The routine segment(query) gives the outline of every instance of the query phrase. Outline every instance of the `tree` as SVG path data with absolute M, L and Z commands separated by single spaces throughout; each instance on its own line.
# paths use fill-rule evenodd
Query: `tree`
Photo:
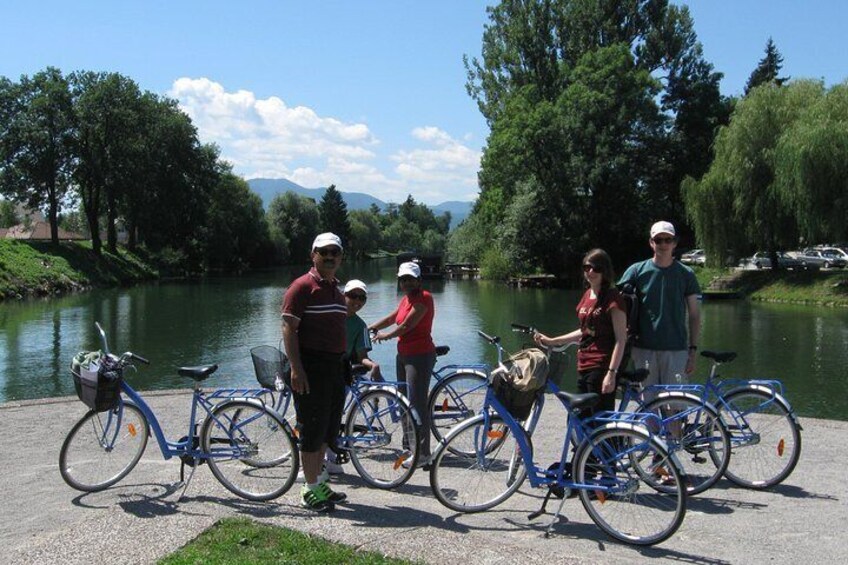
M 350 237 L 350 222 L 348 216 L 347 206 L 340 192 L 336 189 L 335 185 L 330 185 L 327 189 L 319 204 L 320 216 L 320 224 L 322 232 L 332 232 L 339 236 L 345 245 Z
M 729 125 L 721 129 L 716 141 L 716 157 L 710 169 L 700 182 L 693 180 L 686 181 L 684 197 L 688 211 L 708 256 L 713 256 L 722 261 L 728 249 L 739 252 L 751 252 L 752 247 L 770 252 L 773 264 L 778 265 L 776 251 L 798 244 L 799 226 L 796 216 L 798 200 L 793 195 L 793 189 L 798 189 L 797 178 L 790 179 L 791 170 L 778 173 L 779 167 L 791 167 L 799 161 L 793 158 L 798 141 L 792 139 L 803 116 L 820 103 L 824 94 L 823 84 L 812 81 L 798 81 L 782 88 L 773 85 L 757 88 L 738 103 Z M 835 170 L 844 169 L 844 165 L 837 165 Z
M 9 200 L 4 199 L 0 199 L 0 228 L 8 228 L 18 224 L 19 223 L 16 211 L 15 203 Z
M 760 85 L 765 84 L 774 84 L 780 87 L 791 78 L 789 77 L 778 77 L 779 73 L 782 67 L 783 58 L 777 49 L 771 37 L 769 37 L 765 50 L 765 55 L 759 62 L 757 66 L 750 76 L 744 89 L 744 95 L 747 96 L 751 90 Z
M 207 264 L 214 268 L 234 270 L 240 270 L 254 262 L 256 255 L 263 247 L 268 238 L 268 227 L 260 196 L 251 191 L 246 181 L 232 173 L 230 165 L 225 165 L 219 181 L 210 194 L 208 218 L 209 229 L 205 238 Z
M 318 207 L 314 200 L 289 192 L 275 197 L 269 206 L 267 213 L 267 220 L 271 239 L 276 248 L 279 260 L 284 263 L 293 262 L 300 262 L 308 258 L 312 241 L 316 234 L 316 228 L 319 224 L 320 215 Z
M 351 229 L 349 241 L 347 245 L 347 254 L 357 258 L 365 257 L 369 253 L 378 251 L 382 242 L 379 208 L 375 214 L 373 207 L 368 210 L 352 210 L 349 215 Z
M 69 84 L 58 68 L 49 67 L 31 77 L 23 76 L 18 86 L 5 79 L 0 84 L 0 110 L 3 120 L 0 142 L 0 185 L 7 197 L 23 203 L 30 209 L 46 209 L 51 229 L 51 242 L 58 244 L 58 221 L 62 206 L 68 199 L 75 160 L 75 122 Z
M 660 0 L 635 0 L 624 2 L 609 0 L 504 0 L 488 10 L 490 21 L 483 34 L 482 59 L 465 59 L 468 76 L 467 88 L 492 129 L 483 155 L 480 174 L 481 196 L 472 214 L 483 221 L 474 231 L 505 249 L 511 247 L 495 236 L 521 184 L 533 178 L 538 185 L 540 199 L 558 221 L 558 231 L 547 235 L 557 245 L 541 248 L 528 260 L 552 273 L 566 272 L 565 266 L 591 246 L 602 245 L 621 261 L 640 253 L 644 244 L 632 237 L 654 219 L 669 219 L 683 225 L 684 209 L 679 192 L 680 181 L 687 175 L 701 176 L 708 166 L 713 136 L 718 126 L 726 122 L 730 106 L 721 97 L 717 86 L 721 77 L 703 57 L 688 9 Z M 679 144 L 691 142 L 697 149 L 696 157 L 679 149 Z

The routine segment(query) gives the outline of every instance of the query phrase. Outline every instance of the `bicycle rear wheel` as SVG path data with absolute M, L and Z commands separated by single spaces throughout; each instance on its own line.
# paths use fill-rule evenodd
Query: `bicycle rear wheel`
M 430 485 L 435 496 L 445 506 L 456 511 L 469 513 L 487 510 L 508 499 L 521 485 L 526 477 L 526 470 L 519 443 L 501 418 L 496 416 L 485 420 L 485 415 L 481 414 L 458 425 L 446 438 L 435 454 L 430 473 Z M 527 446 L 532 451 L 530 437 L 522 430 Z
M 259 403 L 243 400 L 236 400 L 217 405 L 204 423 L 200 433 L 202 450 L 208 455 L 207 461 L 213 474 L 224 487 L 240 497 L 254 501 L 265 501 L 275 499 L 290 489 L 294 482 L 299 468 L 299 454 L 289 427 L 276 412 Z
M 701 493 L 713 486 L 722 476 L 727 468 L 731 454 L 730 436 L 718 413 L 711 407 L 706 405 L 701 401 L 687 396 L 670 394 L 662 396 L 648 403 L 641 411 L 657 414 L 664 422 L 665 428 L 660 435 L 670 451 L 674 452 L 686 475 L 687 492 L 692 495 Z M 659 490 L 670 492 L 663 468 L 655 468 L 645 474 L 644 480 Z M 644 465 L 652 463 L 648 460 Z
M 70 487 L 85 492 L 95 492 L 105 489 L 121 480 L 133 469 L 140 459 L 145 449 L 149 434 L 149 428 L 144 414 L 133 404 L 123 401 L 114 409 L 103 412 L 88 411 L 73 427 L 66 438 L 60 451 L 59 464 L 61 476 Z
M 457 424 L 479 413 L 484 405 L 488 382 L 485 376 L 471 371 L 460 371 L 446 377 L 437 383 L 429 394 L 428 407 L 431 419 L 431 430 L 437 442 L 441 441 Z
M 386 390 L 370 390 L 354 401 L 347 415 L 342 441 L 350 454 L 351 461 L 359 474 L 366 483 L 377 488 L 386 489 L 395 488 L 407 482 L 414 472 L 419 458 L 419 429 L 407 400 L 399 394 Z
M 678 529 L 685 515 L 687 491 L 682 488 L 682 474 L 660 442 L 637 430 L 613 427 L 603 427 L 582 443 L 575 454 L 573 469 L 576 483 L 597 487 L 577 490 L 582 504 L 593 521 L 610 536 L 623 542 L 636 545 L 651 545 L 664 541 Z M 665 465 L 668 471 L 670 492 L 659 492 L 647 483 L 638 468 L 640 461 L 656 461 Z
M 780 483 L 792 473 L 800 457 L 801 439 L 799 427 L 787 407 L 771 393 L 753 387 L 730 392 L 725 398 L 720 410 L 720 414 L 730 433 L 732 454 L 725 476 L 735 483 L 745 488 L 764 489 Z

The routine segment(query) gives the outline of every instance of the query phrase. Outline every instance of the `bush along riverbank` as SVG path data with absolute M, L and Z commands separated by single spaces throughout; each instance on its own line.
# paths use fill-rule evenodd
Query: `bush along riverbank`
M 695 268 L 695 273 L 703 290 L 734 292 L 747 296 L 751 300 L 836 306 L 848 307 L 848 269 L 825 271 L 786 270 L 774 272 L 770 270 L 757 271 L 704 268 Z
M 56 248 L 48 242 L 34 242 L 15 240 L 0 240 L 0 299 L 5 300 L 41 296 L 59 295 L 92 288 L 128 285 L 159 278 L 161 270 L 156 267 L 154 258 L 141 254 L 132 254 L 120 248 L 116 255 L 104 250 L 101 257 L 95 255 L 89 242 L 63 242 Z

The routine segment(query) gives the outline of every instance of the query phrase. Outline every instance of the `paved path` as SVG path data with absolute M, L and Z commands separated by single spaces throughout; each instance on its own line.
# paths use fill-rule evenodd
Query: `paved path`
M 58 472 L 58 453 L 66 433 L 85 410 L 75 398 L 0 405 L 0 476 L 2 480 L 2 510 L 0 514 L 0 546 L 4 547 L 0 563 L 151 563 L 181 547 L 223 516 L 243 516 L 299 530 L 366 549 L 441 565 L 454 562 L 493 563 L 598 563 L 609 564 L 653 562 L 687 564 L 848 562 L 844 531 L 848 518 L 848 484 L 843 446 L 848 436 L 848 423 L 803 418 L 803 451 L 800 463 L 788 481 L 768 492 L 745 491 L 723 480 L 714 489 L 691 499 L 685 522 L 673 538 L 653 548 L 636 548 L 612 542 L 593 524 L 577 500 L 567 500 L 563 517 L 551 539 L 541 537 L 548 520 L 527 521 L 527 514 L 539 508 L 542 493 L 526 486 L 500 507 L 482 514 L 464 515 L 447 510 L 432 497 L 425 473 L 418 473 L 396 493 L 367 488 L 354 473 L 338 479 L 339 488 L 349 494 L 350 502 L 329 516 L 314 516 L 298 507 L 298 486 L 273 503 L 259 504 L 240 500 L 218 485 L 206 468 L 199 469 L 187 493 L 187 502 L 176 503 L 179 463 L 162 460 L 152 437 L 142 462 L 124 481 L 102 493 L 83 494 L 66 487 Z M 180 424 L 189 400 L 184 394 L 158 393 L 147 397 L 172 435 L 183 435 Z M 556 460 L 556 431 L 565 414 L 549 402 L 540 430 L 534 438 L 539 461 Z

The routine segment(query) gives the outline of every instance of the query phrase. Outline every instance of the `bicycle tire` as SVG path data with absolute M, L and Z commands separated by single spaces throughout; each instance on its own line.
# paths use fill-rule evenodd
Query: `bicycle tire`
M 115 484 L 129 474 L 141 458 L 146 447 L 149 435 L 149 425 L 142 411 L 132 403 L 122 401 L 120 407 L 103 412 L 89 411 L 74 425 L 66 437 L 60 450 L 59 467 L 62 478 L 72 488 L 85 492 L 95 492 L 103 490 Z
M 633 545 L 654 545 L 667 539 L 677 531 L 685 517 L 687 494 L 681 487 L 684 476 L 660 441 L 637 428 L 612 426 L 603 426 L 580 445 L 574 457 L 573 472 L 577 484 L 598 485 L 598 489 L 577 489 L 578 495 L 586 511 L 597 526 L 614 539 Z M 666 462 L 669 477 L 676 487 L 670 492 L 661 492 L 646 484 L 636 462 L 656 459 Z
M 204 422 L 200 434 L 201 448 L 206 455 L 210 469 L 218 481 L 231 492 L 242 498 L 253 501 L 267 501 L 277 498 L 289 490 L 295 481 L 299 467 L 299 453 L 288 424 L 273 410 L 261 403 L 247 400 L 232 400 L 218 405 Z
M 731 458 L 731 447 L 730 436 L 716 409 L 697 398 L 672 392 L 663 394 L 639 409 L 640 412 L 650 412 L 668 420 L 666 424 L 667 428 L 661 435 L 669 450 L 675 453 L 685 475 L 688 494 L 692 495 L 699 494 L 710 488 L 724 475 Z M 664 484 L 661 476 L 653 472 L 646 474 L 645 480 L 658 490 L 665 491 L 669 490 Z
M 484 405 L 488 382 L 486 377 L 480 373 L 466 370 L 461 370 L 446 377 L 437 383 L 431 391 L 428 400 L 428 409 L 430 416 L 430 424 L 431 430 L 437 442 L 441 442 L 451 429 L 461 422 L 479 413 Z
M 379 489 L 394 489 L 406 483 L 414 472 L 419 459 L 419 427 L 407 399 L 399 393 L 383 389 L 373 389 L 354 399 L 345 421 L 343 442 L 350 455 L 351 462 L 359 475 L 368 484 Z
M 752 489 L 765 489 L 780 483 L 792 473 L 800 457 L 802 443 L 799 427 L 785 401 L 771 391 L 750 387 L 729 392 L 725 397 L 719 412 L 730 433 L 732 454 L 725 476 L 739 486 Z M 741 422 L 737 419 L 741 414 Z
M 487 426 L 485 416 L 481 414 L 458 425 L 446 438 L 435 454 L 430 472 L 430 483 L 432 491 L 441 504 L 452 510 L 465 513 L 485 511 L 496 506 L 509 498 L 519 488 L 526 478 L 526 470 L 523 458 L 515 457 L 516 453 L 522 453 L 514 435 L 499 416 L 489 417 Z M 531 439 L 522 429 L 528 448 L 532 451 Z

